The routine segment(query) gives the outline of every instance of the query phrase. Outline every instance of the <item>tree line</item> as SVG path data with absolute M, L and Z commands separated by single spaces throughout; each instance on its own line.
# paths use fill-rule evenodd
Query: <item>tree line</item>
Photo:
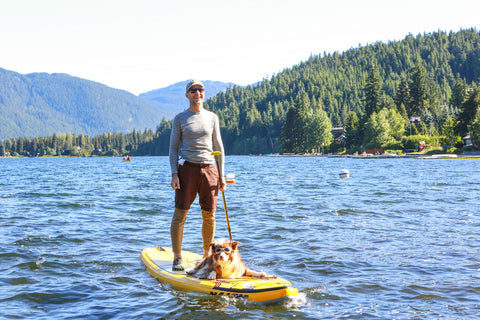
M 155 132 L 150 129 L 146 129 L 142 132 L 134 130 L 130 133 L 124 134 L 118 131 L 113 133 L 106 133 L 99 135 L 92 136 L 80 134 L 78 135 L 61 133 L 43 137 L 6 139 L 0 143 L 0 156 L 25 156 L 29 157 L 52 156 L 110 156 L 139 155 L 165 155 L 168 151 L 168 146 L 171 127 L 171 121 L 166 121 L 164 118 L 157 127 Z
M 244 87 L 234 86 L 205 101 L 205 107 L 219 115 L 226 154 L 259 154 L 283 152 L 309 152 L 323 148 L 329 152 L 345 148 L 350 152 L 379 148 L 386 150 L 414 149 L 419 140 L 428 140 L 429 144 L 462 147 L 462 137 L 470 134 L 474 142 L 479 146 L 478 136 L 480 100 L 478 83 L 480 79 L 480 34 L 475 28 L 456 32 L 437 32 L 415 36 L 409 35 L 402 41 L 378 43 L 348 50 L 341 54 L 337 52 L 313 56 L 306 61 L 265 79 L 256 85 Z M 33 156 L 53 154 L 58 155 L 69 151 L 71 155 L 167 155 L 171 122 L 163 119 L 156 130 L 136 131 L 124 134 L 117 132 L 92 137 L 80 135 L 57 134 L 53 137 L 8 139 L 0 144 L 0 155 L 16 154 Z M 331 129 L 337 127 L 344 127 L 345 139 L 340 141 L 332 139 Z

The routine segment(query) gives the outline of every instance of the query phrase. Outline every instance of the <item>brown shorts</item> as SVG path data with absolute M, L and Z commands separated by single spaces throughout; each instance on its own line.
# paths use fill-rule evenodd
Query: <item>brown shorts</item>
M 199 202 L 201 209 L 206 211 L 215 212 L 217 203 L 218 193 L 218 170 L 214 164 L 197 164 L 186 162 L 178 167 L 178 174 L 180 182 L 180 189 L 175 190 L 175 208 L 183 210 L 189 210 L 198 193 L 199 196 Z

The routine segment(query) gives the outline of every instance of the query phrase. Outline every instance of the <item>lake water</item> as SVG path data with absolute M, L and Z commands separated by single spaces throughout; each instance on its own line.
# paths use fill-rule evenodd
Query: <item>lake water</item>
M 300 297 L 280 303 L 265 306 L 198 293 L 178 291 L 160 283 L 146 272 L 139 258 L 142 248 L 155 246 L 170 246 L 169 226 L 173 208 L 168 157 L 140 157 L 127 164 L 119 158 L 56 158 L 0 159 L 0 318 L 7 319 L 348 319 L 472 319 L 480 316 L 480 160 L 367 159 L 305 157 L 267 157 L 227 156 L 226 173 L 236 173 L 237 184 L 229 184 L 225 193 L 233 239 L 242 242 L 240 249 L 245 262 L 252 268 L 288 279 L 300 290 Z M 184 249 L 201 253 L 200 213 L 197 202 L 189 213 L 184 238 Z M 222 202 L 220 198 L 217 214 L 217 238 L 228 237 Z M 341 169 L 348 169 L 352 177 L 342 180 L 338 175 Z

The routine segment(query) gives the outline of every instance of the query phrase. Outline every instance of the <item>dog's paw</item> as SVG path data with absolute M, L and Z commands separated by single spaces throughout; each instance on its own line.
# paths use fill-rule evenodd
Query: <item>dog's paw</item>
M 216 280 L 216 272 L 211 272 L 209 276 L 208 277 L 209 280 Z
M 263 278 L 267 277 L 267 274 L 264 272 L 249 272 L 251 273 L 247 273 L 246 276 L 254 277 L 259 278 Z

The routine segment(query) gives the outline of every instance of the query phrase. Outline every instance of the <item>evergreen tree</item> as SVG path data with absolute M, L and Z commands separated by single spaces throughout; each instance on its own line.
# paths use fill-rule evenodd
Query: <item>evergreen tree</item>
M 346 138 L 346 147 L 349 148 L 359 144 L 359 140 L 357 135 L 358 133 L 359 120 L 355 112 L 350 111 L 345 122 L 344 130 Z
M 425 109 L 429 106 L 428 104 L 429 100 L 428 96 L 429 90 L 427 86 L 426 70 L 419 62 L 415 67 L 415 69 L 411 79 L 410 90 L 411 101 L 410 112 L 410 116 L 422 116 Z
M 467 95 L 467 91 L 468 87 L 464 79 L 460 78 L 461 77 L 457 74 L 453 88 L 450 100 L 450 105 L 457 108 L 462 108 L 464 102 L 465 102 Z
M 472 142 L 473 145 L 478 148 L 480 147 L 480 111 L 470 123 L 468 126 L 468 128 Z
M 458 128 L 460 135 L 464 136 L 468 134 L 468 126 L 477 114 L 480 109 L 480 95 L 479 88 L 475 83 L 472 87 L 467 89 L 467 94 L 468 92 L 467 98 L 463 104 L 458 118 Z
M 382 105 L 382 99 L 383 95 L 382 90 L 382 83 L 379 72 L 376 66 L 372 64 L 369 69 L 367 82 L 364 89 L 365 93 L 365 97 L 364 101 L 365 105 L 365 114 L 368 118 L 373 112 L 378 112 Z
M 294 104 L 287 113 L 287 121 L 283 127 L 282 136 L 282 149 L 287 152 L 292 152 L 299 153 L 307 151 L 308 141 L 308 137 L 306 134 L 308 121 L 309 107 L 310 101 L 307 94 L 302 90 L 298 94 Z
M 293 138 L 294 126 L 296 114 L 296 111 L 292 103 L 292 106 L 288 109 L 284 126 L 283 126 L 280 138 L 281 150 L 283 152 L 288 153 L 293 151 L 293 145 L 294 147 Z
M 408 85 L 408 82 L 405 76 L 406 75 L 402 75 L 400 83 L 396 93 L 394 99 L 395 104 L 399 110 L 404 109 L 405 109 L 406 111 L 406 117 L 408 117 L 408 109 L 407 111 L 406 106 L 411 106 L 411 102 L 410 93 Z

